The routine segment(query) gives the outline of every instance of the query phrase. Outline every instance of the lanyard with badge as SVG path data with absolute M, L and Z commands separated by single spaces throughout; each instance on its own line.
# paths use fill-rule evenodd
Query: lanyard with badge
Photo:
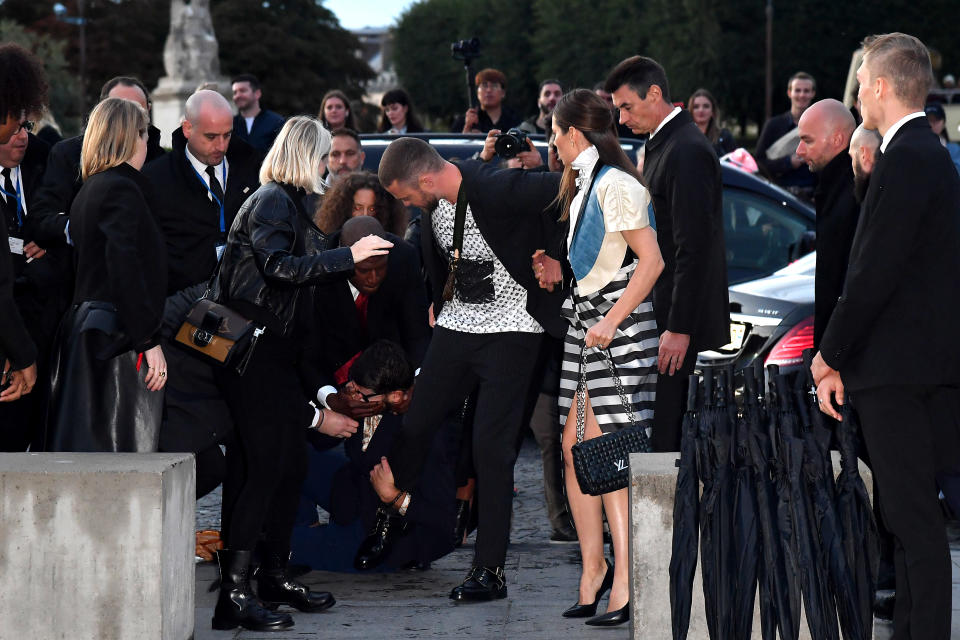
M 221 241 L 215 248 L 217 260 L 221 259 L 225 246 L 224 238 L 226 233 L 225 224 L 225 212 L 223 203 L 212 190 L 210 186 L 207 182 L 191 163 L 189 163 L 191 168 L 197 177 L 207 190 L 211 198 L 219 207 L 219 225 L 221 236 Z M 221 162 L 221 186 L 225 195 L 226 181 L 226 162 Z
M 18 225 L 18 230 L 23 228 L 23 207 L 21 191 L 22 183 L 22 174 L 18 171 L 15 183 L 15 193 L 11 193 L 0 187 L 0 191 L 7 199 L 12 198 L 16 201 L 16 214 Z M 10 235 L 9 238 L 9 249 L 12 254 L 23 255 L 24 251 L 24 239 Z

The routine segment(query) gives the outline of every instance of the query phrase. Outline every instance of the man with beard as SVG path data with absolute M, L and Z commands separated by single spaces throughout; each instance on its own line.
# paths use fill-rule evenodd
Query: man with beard
M 370 569 L 382 561 L 403 525 L 400 519 L 414 497 L 409 493 L 419 479 L 436 432 L 446 418 L 473 391 L 477 397 L 472 436 L 474 469 L 477 473 L 479 520 L 474 562 L 465 582 L 452 590 L 449 597 L 458 602 L 498 599 L 507 596 L 504 566 L 509 539 L 516 443 L 523 417 L 524 404 L 545 329 L 558 337 L 566 330 L 560 310 L 564 295 L 559 288 L 551 292 L 541 288 L 530 267 L 530 257 L 538 248 L 558 246 L 563 227 L 555 223 L 558 214 L 550 207 L 560 187 L 558 173 L 500 170 L 479 161 L 446 162 L 425 140 L 403 137 L 389 144 L 380 161 L 379 178 L 384 187 L 405 204 L 423 209 L 422 256 L 433 294 L 430 319 L 436 318 L 434 332 L 417 379 L 417 389 L 396 446 L 376 469 L 388 475 L 394 466 L 397 491 L 380 497 L 396 515 L 384 514 L 375 533 L 361 546 L 356 566 Z
M 877 155 L 882 139 L 878 132 L 874 129 L 867 129 L 861 123 L 850 138 L 849 150 L 854 178 L 854 195 L 858 203 L 863 203 L 869 184 L 870 175 L 877 160 Z
M 859 213 L 859 205 L 853 194 L 853 170 L 847 153 L 850 138 L 856 126 L 853 116 L 841 102 L 833 99 L 825 99 L 814 104 L 803 113 L 798 124 L 800 140 L 796 153 L 819 178 L 814 196 L 816 208 L 816 236 L 817 262 L 815 284 L 814 348 L 818 347 L 831 314 L 841 293 Z
M 233 101 L 238 110 L 238 114 L 233 118 L 233 135 L 238 139 L 243 140 L 259 151 L 264 154 L 269 150 L 285 121 L 282 116 L 272 111 L 261 109 L 260 102 L 262 95 L 261 86 L 257 78 L 250 74 L 240 74 L 233 79 L 231 85 Z
M 554 79 L 542 80 L 539 88 L 538 105 L 539 113 L 522 122 L 518 128 L 522 131 L 535 134 L 546 134 L 550 132 L 552 111 L 563 94 L 563 88 L 559 81 Z

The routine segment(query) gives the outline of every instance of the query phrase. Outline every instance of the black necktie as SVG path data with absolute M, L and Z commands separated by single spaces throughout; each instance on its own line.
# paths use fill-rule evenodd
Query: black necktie
M 206 173 L 208 174 L 209 178 L 210 189 L 212 193 L 219 201 L 221 205 L 224 203 L 224 193 L 221 184 L 216 175 L 216 169 L 212 166 L 207 166 Z
M 9 231 L 14 232 L 19 232 L 19 222 L 17 216 L 17 204 L 13 182 L 11 174 L 11 168 L 3 168 L 0 174 L 3 178 L 3 183 L 2 187 L 5 192 L 4 196 L 4 205 L 3 209 L 5 213 L 6 223 Z

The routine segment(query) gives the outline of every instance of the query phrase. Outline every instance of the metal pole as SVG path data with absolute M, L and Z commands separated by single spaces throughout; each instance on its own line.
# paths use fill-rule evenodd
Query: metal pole
M 765 68 L 765 104 L 764 121 L 769 120 L 772 115 L 773 81 L 773 0 L 767 0 L 765 11 L 766 19 L 766 53 Z

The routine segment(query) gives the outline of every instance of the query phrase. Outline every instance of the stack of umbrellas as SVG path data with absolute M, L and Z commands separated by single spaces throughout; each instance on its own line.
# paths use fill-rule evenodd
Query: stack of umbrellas
M 699 554 L 707 628 L 711 640 L 745 640 L 750 638 L 758 595 L 762 640 L 796 640 L 804 612 L 812 638 L 822 640 L 867 640 L 872 637 L 872 612 L 878 557 L 878 538 L 869 496 L 859 472 L 856 453 L 860 436 L 855 413 L 845 409 L 843 421 L 836 425 L 819 411 L 809 372 L 809 351 L 804 369 L 793 375 L 781 374 L 776 366 L 747 368 L 735 374 L 732 367 L 704 369 L 702 378 L 692 375 L 684 420 L 674 511 L 673 547 L 670 568 L 670 595 L 674 640 L 686 640 L 690 621 L 694 576 Z M 835 441 L 840 452 L 841 470 L 835 480 L 830 450 Z

